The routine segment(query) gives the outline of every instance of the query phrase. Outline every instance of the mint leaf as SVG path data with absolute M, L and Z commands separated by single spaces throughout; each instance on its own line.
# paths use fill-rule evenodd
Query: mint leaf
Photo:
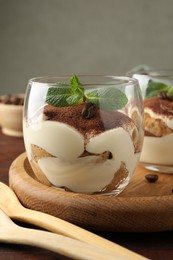
M 59 85 L 61 83 L 57 83 L 58 85 L 57 87 L 50 87 L 47 93 L 46 102 L 51 105 L 56 106 L 71 106 L 79 104 L 83 101 L 84 97 L 84 88 L 80 86 L 81 84 L 78 79 L 76 75 L 73 75 L 70 81 L 70 85 L 68 88 L 62 86 L 58 87 Z
M 126 96 L 123 92 L 118 89 L 114 88 L 115 87 L 100 88 L 93 90 L 86 90 L 83 88 L 76 75 L 73 75 L 70 81 L 69 87 L 65 87 L 65 85 L 60 85 L 60 83 L 55 87 L 50 87 L 47 93 L 46 101 L 49 105 L 58 106 L 72 106 L 80 104 L 83 102 L 94 103 L 97 107 L 108 111 L 120 109 L 125 106 L 128 101 L 128 100 Z
M 167 93 L 168 96 L 173 96 L 173 86 L 171 87 L 169 87 L 169 89 Z
M 59 88 L 55 87 L 51 87 L 50 89 L 49 87 L 47 94 L 46 101 L 49 105 L 58 106 L 69 106 L 68 101 L 67 103 L 67 98 L 71 96 L 72 94 L 72 92 L 70 88 L 58 87 Z
M 81 83 L 79 81 L 78 77 L 75 75 L 74 74 L 70 80 L 70 83 L 73 94 L 81 94 L 79 95 L 84 94 L 84 88 L 83 88 Z
M 169 88 L 166 84 L 159 82 L 155 82 L 151 80 L 149 80 L 148 85 L 146 91 L 145 98 L 149 98 L 152 97 L 157 96 L 157 93 L 161 91 L 165 91 L 167 92 Z
M 70 80 L 70 84 L 72 87 L 76 86 L 80 86 L 81 84 L 79 81 L 78 77 L 75 75 L 73 75 Z
M 75 94 L 77 95 L 72 95 L 68 97 L 66 101 L 67 101 L 68 105 L 71 106 L 77 105 L 83 102 L 83 95 L 81 94 L 82 95 L 78 94 Z
M 100 108 L 108 111 L 120 109 L 126 105 L 128 101 L 127 97 L 126 96 L 123 92 L 118 89 L 111 87 L 107 88 L 102 88 L 87 92 L 85 94 L 87 102 L 90 102 L 94 104 L 98 107 Z

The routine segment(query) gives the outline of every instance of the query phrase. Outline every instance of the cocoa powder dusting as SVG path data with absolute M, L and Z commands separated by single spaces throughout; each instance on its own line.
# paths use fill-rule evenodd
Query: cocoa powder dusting
M 109 112 L 101 110 L 97 108 L 95 112 L 94 117 L 88 118 L 83 118 L 81 113 L 85 105 L 85 103 L 83 103 L 75 106 L 61 107 L 56 107 L 48 105 L 46 105 L 44 109 L 44 113 L 48 120 L 56 121 L 68 124 L 73 127 L 77 129 L 82 135 L 86 136 L 86 134 L 96 135 L 110 129 L 115 128 L 122 126 L 123 127 L 126 123 L 127 125 L 131 124 L 132 120 L 130 118 L 123 114 L 117 111 Z
M 145 99 L 144 102 L 144 106 L 145 108 L 149 108 L 156 113 L 159 114 L 167 116 L 173 116 L 173 112 L 171 112 L 171 110 L 173 111 L 173 102 L 172 102 L 168 100 L 159 99 L 158 97 L 151 97 L 153 98 Z

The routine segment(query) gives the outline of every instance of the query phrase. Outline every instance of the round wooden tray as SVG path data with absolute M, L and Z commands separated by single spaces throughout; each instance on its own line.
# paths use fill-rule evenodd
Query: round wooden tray
M 106 196 L 86 195 L 59 190 L 54 187 L 49 187 L 40 183 L 33 178 L 33 173 L 25 153 L 23 153 L 12 162 L 9 171 L 9 184 L 25 207 L 47 213 L 63 219 L 80 226 L 92 230 L 126 232 L 147 232 L 173 230 L 173 175 L 158 173 L 159 177 L 158 181 L 154 183 L 146 182 L 145 175 L 151 172 L 139 166 L 137 168 L 128 186 L 119 196 L 113 197 Z

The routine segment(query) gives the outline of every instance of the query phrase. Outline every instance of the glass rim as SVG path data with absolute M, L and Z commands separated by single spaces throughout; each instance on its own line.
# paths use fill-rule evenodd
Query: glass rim
M 82 83 L 83 86 L 96 85 L 113 85 L 111 84 L 120 85 L 125 85 L 138 84 L 138 80 L 132 77 L 128 76 L 120 75 L 121 76 L 107 75 L 86 75 L 80 74 L 76 76 L 80 79 L 80 78 L 84 78 L 99 79 L 108 79 L 117 80 L 114 82 L 108 83 L 99 81 L 101 82 L 98 83 L 94 82 L 94 80 L 87 83 Z M 35 83 L 49 85 L 57 85 L 58 81 L 57 81 L 54 80 L 59 79 L 58 80 L 68 79 L 68 82 L 58 82 L 62 85 L 66 86 L 68 85 L 69 87 L 69 82 L 70 78 L 74 75 L 65 75 L 55 76 L 51 76 L 47 75 L 49 76 L 44 76 L 34 77 L 28 80 L 29 83 Z M 49 82 L 49 80 L 53 80 L 55 81 L 56 82 Z
M 147 76 L 158 77 L 173 77 L 173 69 L 142 69 L 138 71 L 134 71 L 133 73 L 129 73 L 134 75 L 135 74 Z

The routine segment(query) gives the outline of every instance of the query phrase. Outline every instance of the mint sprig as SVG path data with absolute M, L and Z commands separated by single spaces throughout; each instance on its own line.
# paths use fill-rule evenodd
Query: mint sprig
M 169 95 L 173 95 L 173 90 L 170 89 L 172 88 L 164 83 L 160 82 L 155 82 L 151 80 L 149 80 L 145 95 L 145 98 L 150 98 L 156 96 L 157 96 L 158 93 L 162 91 L 166 92 Z
M 63 107 L 61 106 L 74 106 L 82 103 L 83 102 L 92 103 L 96 105 L 96 107 L 109 111 L 114 110 L 120 109 L 125 106 L 128 101 L 127 97 L 126 96 L 122 91 L 118 89 L 113 87 L 99 88 L 91 90 L 85 90 L 81 83 L 79 81 L 78 77 L 74 74 L 71 79 L 68 88 L 67 86 L 62 84 L 62 85 L 58 83 L 58 86 L 49 88 L 48 92 L 47 93 L 46 102 L 50 105 Z
M 120 109 L 125 106 L 128 101 L 128 100 L 125 94 L 120 90 L 112 87 L 107 87 L 109 88 L 99 88 L 92 91 L 86 91 L 86 98 L 87 102 L 89 102 L 95 104 L 96 106 L 101 108 L 101 109 L 109 111 L 114 110 Z
M 168 91 L 167 92 L 168 97 L 169 96 L 173 96 L 173 86 L 169 87 Z
M 47 97 L 46 98 L 46 103 L 47 103 L 53 106 L 69 106 L 68 102 L 67 101 L 67 100 L 70 96 L 71 98 L 72 92 L 70 88 L 62 87 L 56 88 L 52 87 L 48 89 Z

